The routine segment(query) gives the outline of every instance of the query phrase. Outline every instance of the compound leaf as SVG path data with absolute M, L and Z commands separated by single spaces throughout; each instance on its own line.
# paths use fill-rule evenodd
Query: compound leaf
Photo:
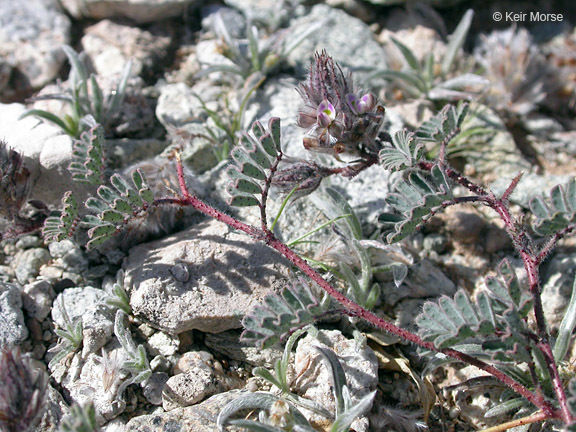
M 270 132 L 266 130 L 259 122 L 254 122 L 251 129 L 252 135 L 245 133 L 241 136 L 238 144 L 231 152 L 232 163 L 227 171 L 230 181 L 226 189 L 230 195 L 228 203 L 233 206 L 256 206 L 261 205 L 261 200 L 256 197 L 262 195 L 267 188 L 263 187 L 270 182 L 282 155 L 280 151 L 280 119 L 274 118 L 269 121 Z
M 301 278 L 284 287 L 280 293 L 272 293 L 267 295 L 262 303 L 253 308 L 244 318 L 242 322 L 245 330 L 242 334 L 242 340 L 252 345 L 254 344 L 261 348 L 269 347 L 280 341 L 289 335 L 295 330 L 307 324 L 314 322 L 315 318 L 323 312 L 324 308 L 312 292 L 310 286 Z
M 405 238 L 420 227 L 436 212 L 441 209 L 444 203 L 452 198 L 451 187 L 447 177 L 439 165 L 434 165 L 431 171 L 431 176 L 427 176 L 421 172 L 411 172 L 407 177 L 400 180 L 396 186 L 396 191 L 386 198 L 386 202 L 396 210 L 399 214 L 382 213 L 378 219 L 384 224 L 384 229 L 389 232 L 386 238 L 389 243 L 395 243 Z
M 404 129 L 396 132 L 392 138 L 391 147 L 386 147 L 380 151 L 379 156 L 380 162 L 385 169 L 392 171 L 398 171 L 406 169 L 410 167 L 414 167 L 422 155 L 422 150 L 423 144 L 419 142 L 414 138 L 414 134 Z
M 536 219 L 533 227 L 536 232 L 541 235 L 553 235 L 565 228 L 576 223 L 576 181 L 573 177 L 567 184 L 555 186 L 550 192 L 549 197 L 537 196 L 530 201 L 530 207 Z
M 79 221 L 78 212 L 78 205 L 76 200 L 70 191 L 69 191 L 64 194 L 62 201 L 63 207 L 60 216 L 51 216 L 46 219 L 42 232 L 45 240 L 47 242 L 61 241 L 72 236 Z

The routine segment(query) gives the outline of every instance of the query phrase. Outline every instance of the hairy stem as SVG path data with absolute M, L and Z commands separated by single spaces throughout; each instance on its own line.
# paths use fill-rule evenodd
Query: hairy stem
M 533 299 L 535 320 L 539 339 L 536 345 L 545 357 L 546 365 L 552 379 L 553 386 L 563 419 L 566 423 L 570 423 L 573 419 L 567 405 L 567 399 L 553 354 L 542 303 L 539 275 L 539 266 L 543 258 L 551 249 L 555 243 L 556 237 L 552 239 L 550 244 L 538 253 L 534 249 L 532 242 L 526 231 L 515 219 L 511 214 L 508 207 L 508 198 L 519 182 L 521 174 L 515 177 L 501 199 L 497 199 L 493 194 L 486 191 L 466 178 L 456 171 L 444 166 L 445 173 L 454 181 L 483 198 L 484 203 L 496 211 L 504 223 L 507 231 L 512 240 L 514 247 L 522 259 L 528 276 L 529 289 Z M 434 164 L 426 161 L 420 163 L 420 169 L 431 170 Z
M 553 237 L 548 240 L 548 242 L 541 247 L 536 257 L 536 264 L 540 265 L 548 255 L 554 248 L 558 242 L 567 235 L 571 233 L 576 230 L 576 225 L 570 225 L 556 233 Z
M 535 254 L 525 231 L 518 228 L 518 224 L 511 215 L 505 203 L 501 200 L 493 200 L 489 205 L 498 213 L 505 224 L 507 230 L 513 241 L 515 248 L 522 258 L 528 277 L 529 289 L 533 299 L 533 306 L 539 340 L 537 346 L 544 355 L 547 367 L 551 377 L 555 394 L 561 410 L 564 421 L 568 423 L 573 420 L 572 416 L 568 408 L 566 396 L 558 370 L 550 343 L 550 339 L 544 314 L 541 293 L 539 271 L 539 261 Z
M 332 297 L 355 315 L 367 321 L 377 327 L 387 331 L 428 350 L 436 351 L 479 368 L 490 374 L 520 394 L 548 414 L 548 418 L 558 417 L 551 406 L 525 387 L 494 367 L 476 358 L 452 349 L 437 349 L 432 342 L 424 341 L 417 335 L 401 328 L 389 322 L 366 310 L 346 297 L 329 283 L 304 260 L 279 240 L 273 237 L 266 244 L 278 251 L 292 262 L 322 288 Z
M 492 366 L 476 358 L 452 349 L 446 349 L 438 350 L 432 342 L 425 341 L 415 334 L 399 327 L 387 321 L 368 311 L 352 301 L 345 296 L 329 283 L 303 259 L 278 239 L 274 235 L 269 229 L 261 230 L 253 226 L 243 223 L 232 217 L 210 206 L 188 192 L 182 171 L 181 163 L 178 168 L 182 198 L 166 198 L 161 201 L 167 204 L 175 204 L 194 207 L 195 209 L 232 227 L 240 230 L 250 235 L 257 240 L 263 241 L 268 245 L 282 254 L 308 276 L 332 297 L 355 315 L 367 321 L 373 325 L 394 334 L 423 348 L 441 353 L 453 358 L 475 366 L 491 375 L 524 397 L 547 414 L 547 418 L 557 418 L 558 414 L 551 406 L 525 387 L 504 373 Z
M 268 229 L 266 208 L 268 195 L 272 179 L 275 174 L 282 159 L 283 153 L 279 151 L 275 161 L 270 168 L 270 171 L 265 182 L 264 187 L 261 194 L 262 198 L 260 206 L 261 220 L 261 227 L 264 232 Z

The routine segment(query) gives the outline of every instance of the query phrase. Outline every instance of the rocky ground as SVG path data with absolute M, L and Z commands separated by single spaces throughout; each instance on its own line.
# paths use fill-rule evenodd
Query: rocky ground
M 458 169 L 501 193 L 520 170 L 525 173 L 512 199 L 514 211 L 525 212 L 531 197 L 575 176 L 576 47 L 576 8 L 569 2 L 442 2 L 408 3 L 379 0 L 222 0 L 109 1 L 105 0 L 0 0 L 0 138 L 23 155 L 33 185 L 26 199 L 42 201 L 51 210 L 58 210 L 65 191 L 86 198 L 96 189 L 73 181 L 67 169 L 72 159 L 72 138 L 53 124 L 22 113 L 33 107 L 64 116 L 71 105 L 49 96 L 68 91 L 70 66 L 61 45 L 69 45 L 80 53 L 106 95 L 113 91 L 128 60 L 133 62 L 122 107 L 106 119 L 106 152 L 109 171 L 128 173 L 139 167 L 146 173 L 156 197 L 171 196 L 178 189 L 174 154 L 181 150 L 191 192 L 250 223 L 259 223 L 256 212 L 228 208 L 222 144 L 257 120 L 281 117 L 284 153 L 328 164 L 339 163 L 324 155 L 312 155 L 301 145 L 304 131 L 295 124 L 301 100 L 296 90 L 316 52 L 323 49 L 353 73 L 361 88 L 375 92 L 387 110 L 383 128 L 392 133 L 404 127 L 413 129 L 441 108 L 444 100 L 469 99 L 473 114 L 464 129 L 477 131 L 449 148 L 449 159 Z M 86 250 L 82 229 L 73 239 L 46 244 L 39 232 L 3 239 L 0 254 L 0 346 L 18 346 L 50 375 L 45 413 L 36 431 L 56 431 L 72 405 L 94 402 L 97 422 L 106 432 L 183 431 L 215 431 L 217 413 L 240 393 L 271 390 L 263 380 L 251 376 L 254 366 L 272 367 L 282 353 L 281 348 L 259 350 L 239 342 L 243 314 L 295 273 L 283 257 L 220 223 L 184 209 L 160 209 L 143 222 L 95 250 Z M 485 418 L 484 413 L 497 401 L 502 389 L 489 384 L 478 387 L 466 382 L 480 373 L 472 368 L 444 368 L 425 378 L 421 374 L 427 363 L 411 347 L 362 326 L 364 341 L 355 340 L 349 323 L 319 323 L 321 344 L 335 351 L 346 370 L 353 399 L 378 389 L 372 408 L 353 424 L 356 431 L 424 430 L 425 398 L 438 398 L 426 422 L 430 431 L 468 431 L 500 423 L 502 418 Z M 381 292 L 376 310 L 408 329 L 425 300 L 453 294 L 461 287 L 473 294 L 506 255 L 521 272 L 522 267 L 498 218 L 485 208 L 458 206 L 436 216 L 423 230 L 395 248 L 369 247 L 373 266 L 400 262 L 409 270 L 398 289 L 389 271 L 373 274 Z M 327 220 L 328 186 L 343 194 L 361 221 L 365 244 L 380 240 L 378 219 L 396 177 L 374 165 L 352 180 L 333 178 L 310 196 L 292 202 L 276 229 L 282 240 L 295 239 Z M 543 298 L 551 330 L 556 331 L 569 298 L 576 268 L 573 242 L 566 240 L 543 266 Z M 334 409 L 329 377 L 309 334 L 296 345 L 291 373 L 293 392 Z M 435 56 L 431 88 L 417 94 L 396 81 L 374 72 L 407 68 L 392 37 L 407 45 L 421 63 L 431 51 Z M 319 243 L 296 246 L 300 254 L 335 265 L 345 260 L 358 272 L 358 264 L 328 228 L 311 237 Z M 448 71 L 439 71 L 451 35 L 469 7 L 474 13 L 468 35 Z M 142 344 L 152 374 L 142 382 L 131 382 L 122 364 Z M 510 22 L 493 20 L 497 11 L 562 13 L 557 22 Z M 247 38 L 254 24 L 263 51 L 272 46 L 259 67 L 251 63 Z M 81 344 L 73 348 L 54 330 L 75 328 L 80 322 Z M 456 90 L 441 83 L 466 74 L 468 81 Z M 272 196 L 270 215 L 278 210 L 282 199 Z M 119 303 L 127 313 L 118 329 Z M 330 430 L 319 418 L 312 418 L 319 430 Z M 119 300 L 118 285 L 128 294 L 126 302 Z M 246 90 L 265 77 L 248 97 Z

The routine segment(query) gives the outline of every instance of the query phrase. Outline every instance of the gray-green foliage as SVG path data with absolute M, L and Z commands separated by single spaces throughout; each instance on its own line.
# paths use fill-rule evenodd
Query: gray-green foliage
M 291 335 L 285 346 L 282 358 L 276 361 L 273 373 L 262 367 L 255 368 L 253 372 L 255 376 L 261 377 L 278 388 L 281 392 L 279 396 L 263 393 L 245 394 L 228 403 L 219 414 L 217 422 L 220 431 L 224 431 L 226 425 L 233 425 L 253 431 L 278 432 L 291 431 L 311 432 L 315 430 L 297 408 L 302 407 L 317 413 L 332 421 L 329 432 L 348 432 L 351 424 L 355 419 L 364 414 L 369 410 L 376 392 L 371 392 L 367 394 L 358 401 L 352 401 L 347 383 L 345 372 L 335 352 L 317 345 L 316 349 L 325 361 L 326 366 L 330 372 L 333 393 L 336 408 L 334 413 L 311 401 L 292 393 L 287 377 L 291 351 L 296 341 L 304 332 L 314 330 L 310 328 L 298 330 Z M 232 419 L 231 416 L 240 411 L 247 410 L 259 410 L 259 417 L 258 421 L 244 419 Z
M 205 102 L 199 95 L 195 95 L 202 106 L 202 108 L 214 124 L 214 128 L 207 123 L 205 127 L 205 132 L 202 136 L 211 142 L 216 159 L 220 161 L 227 159 L 237 140 L 248 103 L 254 93 L 264 82 L 265 78 L 258 73 L 254 73 L 246 78 L 240 98 L 238 111 L 233 111 L 230 107 L 230 102 L 227 94 L 222 98 L 225 106 L 225 110 L 219 111 L 210 109 Z
M 89 130 L 82 133 L 81 138 L 75 141 L 72 161 L 69 166 L 73 180 L 79 183 L 84 183 L 100 185 L 96 191 L 97 197 L 89 197 L 85 202 L 85 208 L 93 214 L 81 214 L 77 200 L 70 191 L 65 193 L 62 200 L 62 209 L 58 215 L 52 215 L 45 220 L 43 231 L 43 235 L 46 242 L 60 241 L 73 236 L 78 225 L 89 228 L 88 233 L 90 240 L 87 244 L 88 249 L 98 247 L 121 230 L 130 220 L 143 214 L 154 203 L 154 195 L 147 183 L 143 172 L 139 169 L 132 172 L 131 182 L 119 174 L 113 174 L 110 178 L 110 186 L 104 184 L 105 155 L 103 149 L 103 132 L 101 126 L 94 123 L 93 119 L 89 122 L 94 126 Z
M 437 348 L 442 349 L 480 338 L 483 350 L 493 353 L 494 358 L 501 361 L 530 361 L 532 355 L 525 349 L 526 335 L 530 331 L 526 318 L 532 307 L 532 297 L 522 288 L 513 268 L 508 260 L 503 260 L 498 268 L 498 277 L 486 277 L 487 291 L 480 292 L 474 302 L 464 290 L 459 290 L 453 297 L 443 296 L 436 302 L 428 302 L 424 304 L 421 314 L 416 318 L 420 336 L 425 340 L 433 341 Z
M 233 161 L 226 173 L 231 180 L 227 187 L 230 197 L 229 204 L 235 206 L 255 206 L 262 205 L 261 199 L 258 198 L 268 186 L 271 175 L 271 168 L 276 166 L 282 157 L 281 148 L 280 119 L 272 118 L 269 122 L 267 131 L 259 122 L 255 122 L 252 127 L 252 136 L 245 132 L 241 137 L 239 144 L 232 150 L 231 155 Z
M 104 132 L 101 124 L 96 124 L 94 119 L 90 116 L 90 123 L 92 126 L 86 131 L 82 132 L 79 139 L 75 139 L 73 143 L 72 160 L 68 167 L 69 172 L 72 176 L 73 180 L 79 183 L 84 183 L 98 185 L 104 182 L 105 157 L 104 146 Z
M 97 191 L 98 198 L 94 197 L 88 198 L 85 203 L 86 207 L 98 216 L 88 215 L 83 219 L 83 224 L 90 227 L 88 234 L 91 240 L 86 244 L 89 249 L 99 246 L 119 231 L 138 213 L 147 209 L 154 201 L 154 197 L 141 170 L 138 169 L 132 172 L 132 183 L 119 174 L 114 174 L 110 179 L 111 187 L 102 184 Z
M 51 216 L 46 219 L 42 232 L 44 238 L 46 242 L 50 242 L 61 241 L 72 236 L 79 221 L 78 210 L 78 203 L 70 190 L 64 194 L 62 201 L 62 210 L 58 216 Z
M 242 336 L 242 341 L 264 348 L 272 346 L 285 338 L 295 330 L 313 322 L 326 310 L 326 306 L 316 298 L 309 285 L 304 279 L 299 279 L 288 284 L 278 293 L 270 293 L 263 299 L 262 303 L 254 307 L 244 318 L 242 322 L 244 329 Z
M 392 142 L 390 147 L 384 147 L 379 153 L 379 157 L 383 168 L 393 172 L 415 167 L 417 163 L 423 155 L 423 143 L 421 143 L 414 137 L 414 133 L 410 132 L 406 129 L 402 129 L 394 134 L 392 138 Z
M 57 345 L 49 350 L 56 353 L 49 363 L 49 367 L 53 370 L 59 366 L 61 361 L 69 355 L 78 351 L 82 344 L 83 338 L 83 326 L 81 317 L 76 317 L 73 321 L 69 316 L 62 296 L 58 305 L 64 322 L 64 328 L 54 330 L 60 339 Z
M 71 65 L 71 71 L 69 77 L 69 87 L 65 94 L 43 96 L 41 99 L 58 99 L 70 103 L 71 113 L 65 114 L 62 118 L 48 111 L 37 109 L 32 109 L 25 112 L 21 117 L 34 116 L 50 122 L 56 125 L 69 135 L 78 138 L 82 132 L 91 122 L 86 123 L 86 119 L 89 115 L 99 124 L 105 125 L 108 119 L 120 106 L 124 98 L 127 83 L 131 69 L 131 62 L 128 62 L 123 71 L 116 88 L 110 95 L 105 96 L 93 75 L 89 75 L 85 65 L 80 56 L 70 46 L 64 45 L 62 48 Z
M 128 294 L 124 288 L 124 270 L 119 270 L 117 280 L 112 287 L 112 292 L 110 296 L 106 301 L 106 304 L 118 309 L 122 310 L 125 314 L 130 315 L 132 314 L 132 309 L 130 304 L 130 300 Z
M 59 432 L 97 432 L 101 430 L 96 420 L 95 409 L 93 403 L 90 402 L 84 405 L 75 404 L 72 407 L 69 415 L 64 418 L 60 427 Z
M 237 426 L 248 430 L 260 432 L 284 432 L 287 430 L 306 432 L 313 432 L 315 431 L 302 413 L 294 406 L 290 404 L 280 397 L 269 393 L 258 393 L 250 393 L 240 396 L 227 404 L 220 412 L 217 419 L 218 430 L 224 432 L 227 425 Z M 240 411 L 247 411 L 259 410 L 259 421 L 244 419 L 232 419 L 231 416 Z
M 453 198 L 452 191 L 452 185 L 441 166 L 435 164 L 431 170 L 430 175 L 417 171 L 409 172 L 407 176 L 396 184 L 394 193 L 389 194 L 385 201 L 398 213 L 382 213 L 379 218 L 383 225 L 384 230 L 389 231 L 386 238 L 389 243 L 398 242 L 414 232 L 425 224 L 431 216 L 443 208 L 443 206 Z
M 226 25 L 220 14 L 216 12 L 214 22 L 215 32 L 223 43 L 222 52 L 234 64 L 230 65 L 211 65 L 202 71 L 202 74 L 221 72 L 235 74 L 245 79 L 254 73 L 258 73 L 264 76 L 268 75 L 277 70 L 286 60 L 291 52 L 296 48 L 310 35 L 321 27 L 321 22 L 312 25 L 287 42 L 285 37 L 289 34 L 285 31 L 278 31 L 267 37 L 262 37 L 258 28 L 250 22 L 247 23 L 247 39 L 245 40 L 235 38 L 230 34 Z
M 545 236 L 554 234 L 570 226 L 575 226 L 576 222 L 576 182 L 573 177 L 566 185 L 558 185 L 552 188 L 549 197 L 536 196 L 530 202 L 530 207 L 536 218 L 533 228 L 539 234 Z
M 374 248 L 382 249 L 384 253 L 394 247 L 385 245 L 379 242 L 365 241 L 360 220 L 344 196 L 330 186 L 324 190 L 324 193 L 311 196 L 310 199 L 335 226 L 335 230 L 347 247 L 347 253 L 353 251 L 352 255 L 356 255 L 359 265 L 360 275 L 344 262 L 340 262 L 338 269 L 329 269 L 345 281 L 348 287 L 347 296 L 363 307 L 369 310 L 373 309 L 380 296 L 380 287 L 372 282 L 374 272 L 391 272 L 398 287 L 407 275 L 407 267 L 404 263 L 391 261 L 388 265 L 373 267 L 369 249 Z M 328 265 L 319 264 L 323 267 L 328 269 Z M 288 245 L 294 243 L 289 241 Z
M 114 328 L 114 333 L 124 350 L 127 358 L 122 365 L 122 369 L 129 374 L 129 378 L 120 385 L 117 396 L 121 397 L 125 389 L 132 384 L 140 384 L 144 382 L 151 376 L 152 372 L 147 356 L 145 348 L 141 344 L 137 346 L 132 338 L 128 325 L 126 324 L 127 316 L 120 308 L 116 313 Z
M 470 73 L 450 77 L 455 60 L 464 43 L 472 21 L 473 11 L 469 9 L 464 15 L 458 26 L 450 38 L 444 57 L 437 62 L 433 53 L 429 53 L 423 62 L 419 61 L 411 49 L 395 38 L 391 39 L 402 55 L 405 63 L 405 68 L 401 70 L 386 69 L 374 72 L 367 78 L 372 79 L 379 77 L 392 81 L 412 98 L 426 98 L 434 101 L 441 100 L 471 100 L 475 94 L 468 89 L 487 86 L 488 81 L 481 76 Z M 440 66 L 438 74 L 437 66 L 438 62 Z
M 457 105 L 445 105 L 440 112 L 423 123 L 418 129 L 415 134 L 417 142 L 416 147 L 425 143 L 440 143 L 445 146 L 460 133 L 462 124 L 469 110 L 469 105 L 465 103 L 460 103 Z
M 452 181 L 448 178 L 444 161 L 434 161 L 429 173 L 419 170 L 418 165 L 422 160 L 422 146 L 427 143 L 433 143 L 441 145 L 444 149 L 458 133 L 468 111 L 468 105 L 463 104 L 456 106 L 447 105 L 436 115 L 425 122 L 414 134 L 405 132 L 398 132 L 390 145 L 382 149 L 379 154 L 380 163 L 386 168 L 396 171 L 404 171 L 404 176 L 398 180 L 395 186 L 395 191 L 386 197 L 386 201 L 393 209 L 395 213 L 382 213 L 379 218 L 387 234 L 387 243 L 395 243 L 405 238 L 426 223 L 429 218 L 445 206 L 450 204 L 453 198 L 452 189 Z

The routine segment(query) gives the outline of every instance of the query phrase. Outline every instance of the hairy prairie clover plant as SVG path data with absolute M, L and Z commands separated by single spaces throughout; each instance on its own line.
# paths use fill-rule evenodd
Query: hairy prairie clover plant
M 264 348 L 289 338 L 303 328 L 329 315 L 348 315 L 350 326 L 362 320 L 415 345 L 429 358 L 425 373 L 450 362 L 463 362 L 476 367 L 508 388 L 486 415 L 512 414 L 512 420 L 499 426 L 498 430 L 545 421 L 555 422 L 576 431 L 576 381 L 565 365 L 572 332 L 576 325 L 576 288 L 554 340 L 549 332 L 541 297 L 540 266 L 560 240 L 576 231 L 576 179 L 552 189 L 548 197 L 534 197 L 531 202 L 532 219 L 512 214 L 508 200 L 523 176 L 517 175 L 500 197 L 455 170 L 447 161 L 447 149 L 458 136 L 468 110 L 467 104 L 448 105 L 414 131 L 400 130 L 391 137 L 380 130 L 384 111 L 372 94 L 357 91 L 349 73 L 345 73 L 324 51 L 315 55 L 307 80 L 298 88 L 304 103 L 297 122 L 308 131 L 303 146 L 338 157 L 349 154 L 352 160 L 334 168 L 284 156 L 279 118 L 271 118 L 266 126 L 256 121 L 231 152 L 232 160 L 227 172 L 231 180 L 227 188 L 232 206 L 255 206 L 260 212 L 260 224 L 252 226 L 207 204 L 189 192 L 182 164 L 177 164 L 179 192 L 173 197 L 155 198 L 141 170 L 134 171 L 131 182 L 116 174 L 85 205 L 98 215 L 89 217 L 88 248 L 97 248 L 142 213 L 161 206 L 190 207 L 247 234 L 283 255 L 302 273 L 278 292 L 272 292 L 244 317 L 244 341 Z M 384 248 L 405 239 L 446 207 L 461 204 L 480 204 L 493 210 L 502 221 L 527 274 L 527 282 L 521 281 L 507 258 L 499 264 L 496 275 L 486 279 L 486 289 L 473 298 L 464 290 L 426 303 L 416 320 L 417 332 L 408 331 L 370 310 L 378 304 L 378 286 L 371 283 L 372 267 L 367 247 Z M 342 220 L 347 220 L 347 233 L 342 234 L 360 259 L 362 269 L 360 278 L 345 266 L 315 268 L 273 233 L 280 214 L 269 224 L 267 203 L 271 186 L 298 197 L 314 192 L 327 176 L 338 175 L 349 178 L 376 164 L 387 170 L 401 173 L 392 192 L 385 198 L 390 210 L 380 216 L 382 240 L 362 241 L 361 224 L 344 198 L 333 191 L 329 194 L 341 206 L 341 212 L 328 212 L 336 233 L 342 231 Z M 285 390 L 282 397 L 266 397 L 227 407 L 220 416 L 219 428 L 238 421 L 228 419 L 243 406 L 265 410 L 261 418 L 267 421 L 280 415 L 287 423 L 248 426 L 254 430 L 310 430 L 305 419 L 300 418 L 282 375 L 286 365 L 282 362 L 268 379 L 278 381 Z M 129 339 L 123 325 L 124 311 L 117 311 L 116 333 L 131 358 L 125 365 L 133 383 L 145 382 L 150 370 L 145 354 Z M 363 401 L 363 411 L 351 408 L 344 384 L 339 386 L 340 411 L 331 414 L 334 431 L 346 430 L 351 416 L 366 415 L 372 399 Z M 59 220 L 51 220 L 50 238 L 59 239 L 58 229 L 68 233 L 72 213 L 78 209 L 64 198 L 65 210 Z M 427 145 L 440 148 L 436 159 L 425 158 Z M 402 266 L 393 277 L 398 286 L 403 280 L 407 270 Z M 286 196 L 281 209 L 289 202 Z M 337 368 L 337 361 L 328 359 Z

